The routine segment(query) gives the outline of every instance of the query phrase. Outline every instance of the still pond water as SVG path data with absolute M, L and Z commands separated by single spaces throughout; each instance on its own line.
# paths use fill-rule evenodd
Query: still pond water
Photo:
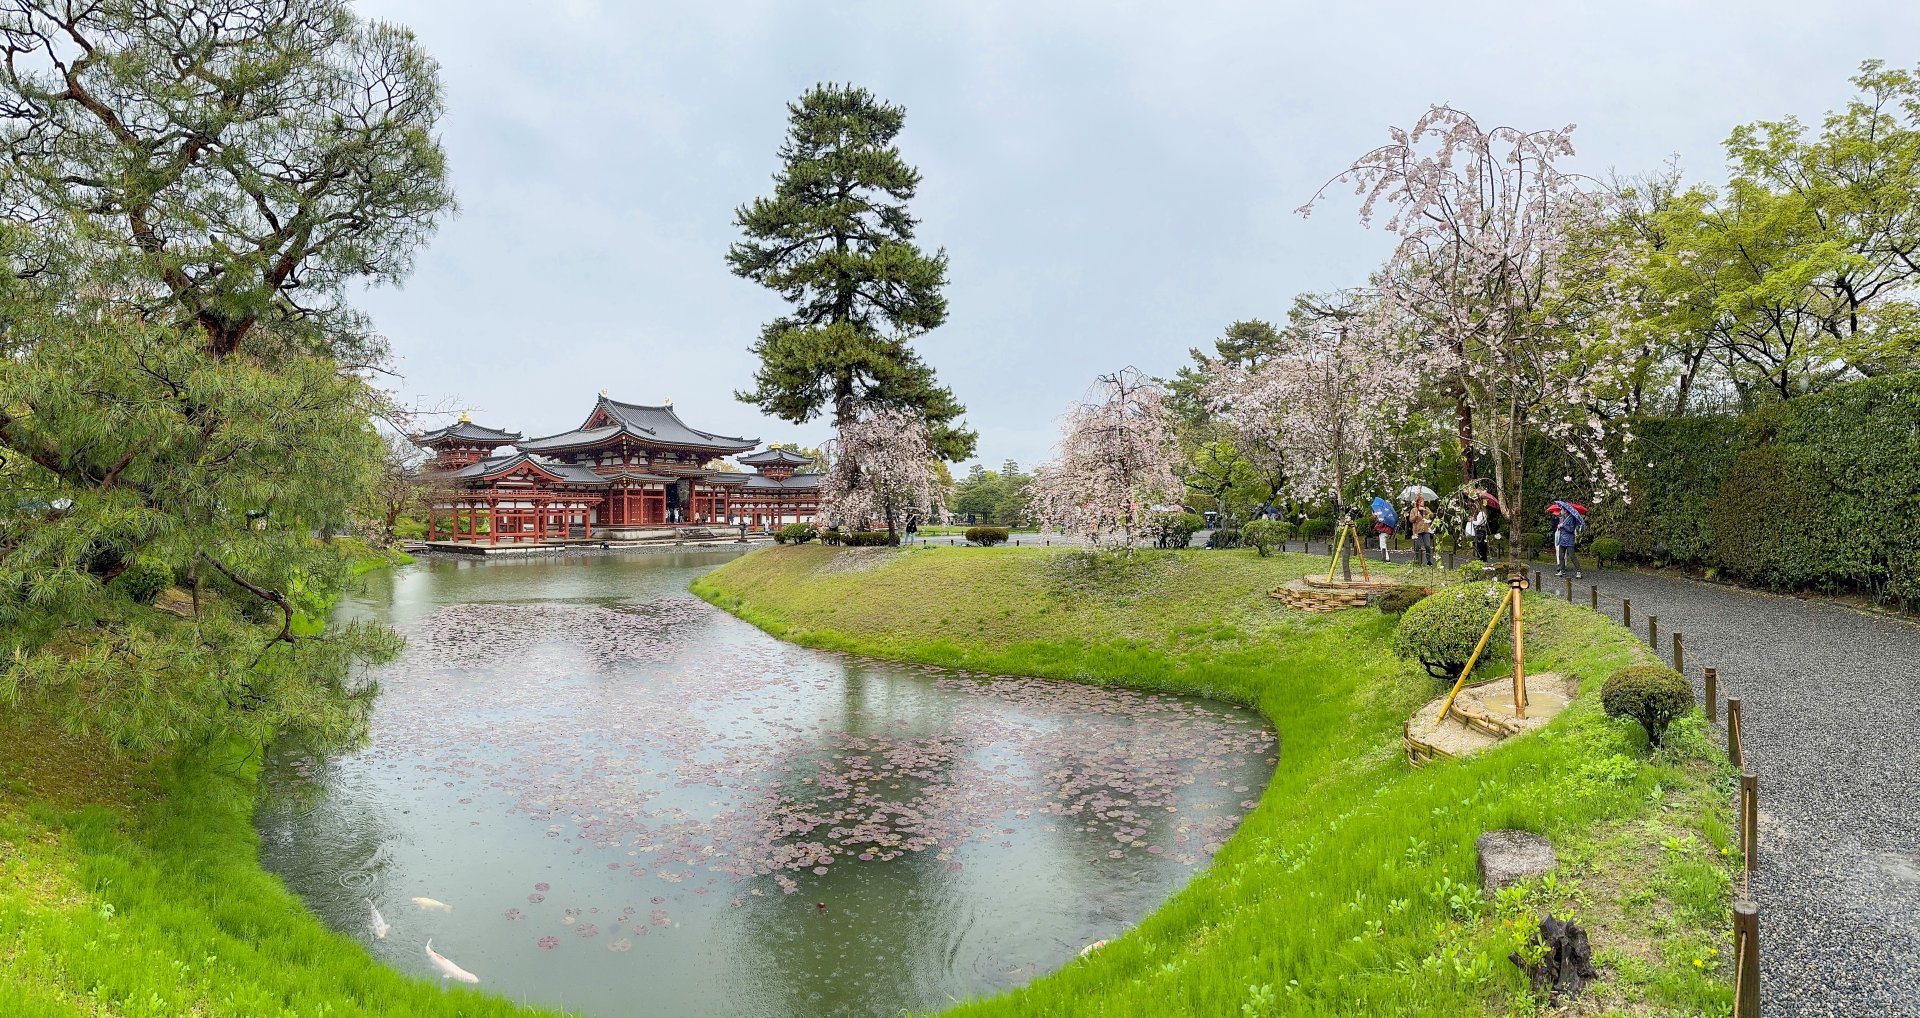
M 1123 933 L 1200 869 L 1260 796 L 1278 754 L 1274 733 L 1252 712 L 1209 701 L 884 663 L 788 646 L 686 594 L 687 582 L 732 554 L 679 555 L 605 555 L 503 562 L 432 561 L 373 577 L 342 611 L 386 620 L 409 638 L 403 658 L 384 668 L 368 748 L 326 760 L 276 754 L 259 820 L 263 857 L 329 926 L 362 940 L 386 964 L 433 979 L 426 941 L 500 995 L 595 1016 L 893 1016 L 1019 985 L 1066 964 L 1089 943 Z M 370 901 L 392 927 L 383 939 L 372 935 Z

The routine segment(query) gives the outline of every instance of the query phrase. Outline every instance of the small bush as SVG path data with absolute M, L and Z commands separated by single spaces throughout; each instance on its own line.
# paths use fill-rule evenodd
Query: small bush
M 1229 549 L 1242 547 L 1242 531 L 1237 528 L 1221 528 L 1210 532 L 1207 547 L 1211 549 Z
M 1292 528 L 1289 524 L 1280 521 L 1266 520 L 1255 520 L 1246 524 L 1241 530 L 1241 539 L 1244 545 L 1255 548 L 1261 557 L 1267 557 L 1272 550 L 1290 537 Z
M 897 536 L 886 531 L 854 531 L 843 536 L 842 541 L 846 546 L 890 546 L 899 544 Z
M 1300 537 L 1308 539 L 1323 537 L 1329 535 L 1333 529 L 1332 519 L 1321 517 L 1314 517 L 1301 522 L 1298 533 Z
M 824 545 L 835 546 L 843 544 L 846 535 L 837 527 L 830 527 L 820 533 L 819 538 Z
M 1507 592 L 1501 583 L 1486 581 L 1443 588 L 1407 609 L 1395 629 L 1392 645 L 1396 656 L 1421 663 L 1432 676 L 1449 681 L 1457 679 Z M 1488 646 L 1498 648 L 1511 639 L 1511 614 L 1503 612 Z
M 1613 673 L 1602 686 L 1602 707 L 1609 716 L 1630 718 L 1640 723 L 1647 733 L 1651 745 L 1659 746 L 1670 722 L 1692 711 L 1694 704 L 1693 693 L 1688 679 L 1670 668 L 1656 664 L 1642 664 L 1625 667 Z
M 113 580 L 111 585 L 119 589 L 135 602 L 145 605 L 151 605 L 160 593 L 174 583 L 174 572 L 166 563 L 144 558 L 138 559 Z
M 1458 567 L 1456 574 L 1461 582 L 1478 582 L 1494 577 L 1496 573 L 1492 565 L 1472 560 Z
M 981 526 L 967 528 L 964 533 L 965 540 L 972 544 L 989 547 L 1005 543 L 1009 537 L 1009 530 L 1003 527 Z
M 1205 526 L 1205 519 L 1197 514 L 1182 512 L 1161 512 L 1150 515 L 1147 522 L 1147 530 L 1156 540 L 1157 545 L 1162 548 L 1186 548 L 1193 535 Z
M 1374 596 L 1373 605 L 1384 614 L 1395 615 L 1402 614 L 1432 593 L 1428 588 L 1409 584 L 1390 588 Z
M 1602 537 L 1592 541 L 1590 548 L 1592 554 L 1603 566 L 1620 561 L 1624 551 L 1622 542 L 1614 538 Z
M 795 523 L 784 526 L 774 534 L 776 542 L 783 543 L 804 544 L 818 537 L 820 532 L 814 525 L 805 523 Z

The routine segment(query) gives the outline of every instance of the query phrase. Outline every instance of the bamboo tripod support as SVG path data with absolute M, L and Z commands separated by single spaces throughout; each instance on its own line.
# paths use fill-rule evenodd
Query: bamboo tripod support
M 1327 583 L 1332 583 L 1340 562 L 1340 553 L 1351 535 L 1354 555 L 1360 562 L 1363 579 L 1371 581 L 1370 572 L 1366 564 L 1364 547 L 1355 522 L 1347 521 L 1338 532 L 1336 541 L 1332 550 L 1332 557 L 1326 579 Z

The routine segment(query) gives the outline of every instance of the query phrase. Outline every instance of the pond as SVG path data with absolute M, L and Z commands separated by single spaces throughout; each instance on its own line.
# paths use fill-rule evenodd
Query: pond
M 382 669 L 369 746 L 327 759 L 275 752 L 258 818 L 263 860 L 332 928 L 360 940 L 385 964 L 435 979 L 425 945 L 479 977 L 480 989 L 591 1016 L 894 1016 L 1016 986 L 1065 965 L 1091 943 L 1123 933 L 1193 876 L 1258 800 L 1277 760 L 1277 737 L 1253 711 L 1198 699 L 886 663 L 789 646 L 685 593 L 690 580 L 731 553 L 585 555 L 497 562 L 436 560 L 373 576 L 342 612 L 383 619 L 409 638 L 403 657 Z M 390 929 L 374 936 L 374 907 Z

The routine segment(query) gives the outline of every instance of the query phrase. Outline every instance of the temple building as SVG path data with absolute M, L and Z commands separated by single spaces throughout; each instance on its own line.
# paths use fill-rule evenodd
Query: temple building
M 413 436 L 415 442 L 434 454 L 426 474 L 435 488 L 429 512 L 428 541 L 490 544 L 553 544 L 589 540 L 640 540 L 674 536 L 686 528 L 750 527 L 769 530 L 787 522 L 810 521 L 817 510 L 819 476 L 794 472 L 811 460 L 778 447 L 740 459 L 754 474 L 721 467 L 722 457 L 749 452 L 759 440 L 720 435 L 687 426 L 668 402 L 654 406 L 613 401 L 603 392 L 583 422 L 574 430 L 536 438 L 474 424 L 464 413 L 456 424 Z

